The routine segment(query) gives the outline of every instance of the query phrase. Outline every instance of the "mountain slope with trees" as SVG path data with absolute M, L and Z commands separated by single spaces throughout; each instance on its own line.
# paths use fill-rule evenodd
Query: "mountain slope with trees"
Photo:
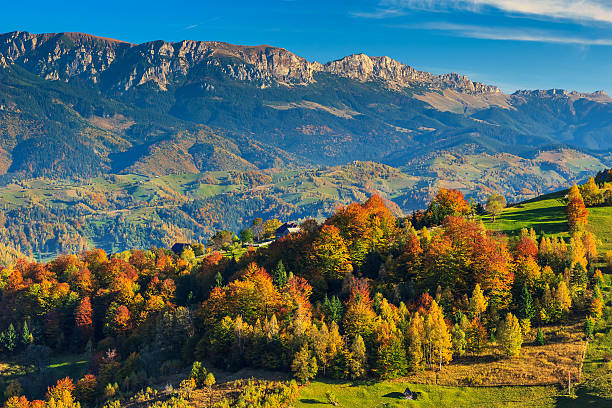
M 357 54 L 324 64 L 310 62 L 286 50 L 268 46 L 247 47 L 218 42 L 181 41 L 134 44 L 77 33 L 37 34 L 15 32 L 0 35 L 0 187 L 2 191 L 0 241 L 41 259 L 66 251 L 102 246 L 109 251 L 170 244 L 173 240 L 206 240 L 217 228 L 238 231 L 259 217 L 300 220 L 309 217 L 328 217 L 335 206 L 378 193 L 397 204 L 404 213 L 423 208 L 439 188 L 457 189 L 481 203 L 493 192 L 505 195 L 509 202 L 517 202 L 575 183 L 610 164 L 610 124 L 612 101 L 602 92 L 590 94 L 561 91 L 519 91 L 512 95 L 457 74 L 433 75 L 390 59 Z M 57 192 L 60 185 L 70 194 Z
M 612 184 L 593 180 L 569 190 L 555 214 L 564 219 L 563 235 L 554 235 L 525 226 L 515 235 L 501 235 L 486 227 L 500 224 L 506 212 L 538 219 L 527 206 L 502 211 L 495 223 L 480 218 L 458 190 L 440 189 L 424 212 L 398 218 L 379 195 L 338 208 L 323 224 L 310 219 L 301 224 L 301 231 L 284 236 L 266 247 L 250 248 L 238 257 L 228 245 L 223 252 L 194 243 L 177 254 L 165 249 L 137 250 L 111 254 L 99 249 L 61 256 L 46 264 L 27 260 L 16 261 L 0 270 L 0 344 L 4 358 L 25 374 L 11 377 L 5 386 L 6 407 L 39 406 L 145 406 L 159 402 L 176 408 L 206 404 L 222 407 L 281 405 L 296 400 L 299 385 L 313 379 L 335 379 L 326 398 L 346 402 L 351 398 L 341 385 L 366 379 L 378 381 L 396 378 L 409 383 L 463 386 L 461 397 L 471 401 L 477 393 L 495 398 L 517 394 L 511 389 L 484 392 L 466 387 L 513 385 L 536 386 L 545 407 L 569 393 L 582 403 L 609 404 L 610 315 L 610 257 L 597 251 L 598 236 L 591 232 L 587 213 L 594 208 L 603 208 L 608 219 L 612 218 L 608 200 Z M 52 378 L 48 358 L 66 353 L 82 353 L 89 363 L 81 378 Z M 283 372 L 294 377 L 296 382 L 241 382 L 227 373 L 254 370 Z M 432 403 L 445 395 L 433 397 L 431 386 L 417 386 Z M 370 388 L 362 395 L 389 388 L 385 384 Z M 175 383 L 155 391 L 147 385 Z M 547 196 L 539 208 L 555 205 Z

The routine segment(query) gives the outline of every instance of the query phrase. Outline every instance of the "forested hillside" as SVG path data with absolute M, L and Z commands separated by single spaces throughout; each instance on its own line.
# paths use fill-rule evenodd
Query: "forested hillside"
M 256 224 L 241 233 L 242 243 L 220 233 L 206 246 L 195 243 L 176 254 L 166 249 L 134 250 L 110 254 L 99 249 L 58 257 L 47 264 L 18 259 L 0 270 L 0 340 L 4 361 L 6 407 L 141 406 L 174 407 L 207 406 L 278 406 L 321 398 L 350 402 L 342 384 L 364 385 L 361 380 L 399 378 L 414 385 L 427 400 L 432 389 L 418 384 L 454 386 L 535 386 L 543 407 L 574 397 L 581 403 L 609 404 L 611 336 L 610 282 L 612 251 L 606 249 L 609 230 L 591 226 L 590 214 L 598 212 L 598 223 L 612 221 L 612 182 L 609 171 L 552 199 L 546 197 L 505 210 L 497 196 L 490 196 L 484 208 L 471 206 L 458 190 L 439 189 L 425 211 L 398 218 L 379 195 L 338 208 L 322 223 L 306 219 L 299 232 L 289 234 L 262 248 L 247 245 L 255 235 L 267 235 L 273 223 Z M 320 396 L 321 383 L 298 388 L 314 379 L 336 381 L 327 387 L 327 397 Z M 549 229 L 535 223 L 552 215 L 562 223 Z M 67 379 L 57 360 L 73 360 Z M 512 228 L 510 217 L 522 218 L 521 228 Z M 451 394 L 441 391 L 438 403 L 448 403 Z M 529 387 L 513 397 L 525 401 Z M 259 380 L 242 380 L 250 371 Z M 517 233 L 500 235 L 501 227 Z
M 454 188 L 481 202 L 492 192 L 503 193 L 513 203 L 577 183 L 611 164 L 610 124 L 612 101 L 604 92 L 520 91 L 507 96 L 494 86 L 476 82 L 456 73 L 437 75 L 415 69 L 390 58 L 357 54 L 324 64 L 310 62 L 282 48 L 193 41 L 134 44 L 77 33 L 41 34 L 15 32 L 0 35 L 0 194 L 1 199 L 0 242 L 39 259 L 85 248 L 102 247 L 109 251 L 167 245 L 174 241 L 207 239 L 217 228 L 238 231 L 259 217 L 299 221 L 309 217 L 328 217 L 333 207 L 377 193 L 397 204 L 405 214 L 424 208 L 439 188 Z

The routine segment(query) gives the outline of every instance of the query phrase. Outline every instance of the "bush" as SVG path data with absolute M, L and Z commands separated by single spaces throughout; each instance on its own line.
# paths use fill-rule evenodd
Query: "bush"
M 537 332 L 536 339 L 536 343 L 541 346 L 543 346 L 545 343 L 544 335 L 542 329 L 540 328 L 539 327 Z
M 207 375 L 207 371 L 206 369 L 201 362 L 197 361 L 196 360 L 193 364 L 190 376 L 191 379 L 193 379 L 197 387 L 201 387 L 204 386 Z

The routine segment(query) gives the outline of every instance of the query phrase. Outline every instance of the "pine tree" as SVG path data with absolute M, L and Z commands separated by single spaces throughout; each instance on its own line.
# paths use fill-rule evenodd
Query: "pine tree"
M 27 322 L 28 321 L 24 321 L 22 331 L 21 338 L 20 340 L 22 345 L 25 347 L 33 343 L 33 338 L 32 333 L 31 335 Z
M 17 344 L 17 334 L 15 329 L 12 323 L 11 323 L 8 328 L 3 337 L 4 343 L 5 344 L 3 344 L 7 351 L 12 351 L 16 348 Z
M 223 278 L 220 272 L 217 272 L 216 276 L 215 277 L 215 287 L 217 287 L 219 288 L 223 286 Z
M 519 298 L 519 315 L 518 313 L 520 319 L 532 319 L 535 313 L 533 305 L 533 300 L 531 295 L 526 284 L 523 287 L 521 294 Z
M 284 287 L 287 282 L 287 275 L 282 259 L 280 259 L 276 267 L 273 272 L 273 279 L 274 285 L 278 288 Z
M 578 295 L 582 294 L 586 289 L 587 284 L 588 280 L 587 272 L 585 268 L 582 264 L 577 262 L 572 268 L 570 272 L 570 285 L 572 292 Z
M 536 342 L 541 346 L 545 344 L 545 341 L 543 332 L 541 328 L 538 328 L 537 334 L 536 337 Z
M 195 381 L 196 385 L 196 386 L 200 387 L 203 386 L 207 375 L 207 371 L 203 364 L 202 363 L 198 361 L 194 361 L 193 365 L 192 366 L 190 377 L 191 378 Z
M 516 317 L 510 313 L 508 313 L 501 327 L 499 338 L 500 347 L 505 355 L 510 356 L 516 356 L 520 354 L 520 352 L 523 340 L 521 327 Z
M 343 307 L 341 302 L 337 296 L 332 296 L 331 301 L 326 295 L 324 299 L 323 306 L 323 311 L 325 315 L 330 322 L 334 322 L 338 324 L 341 322 L 342 318 L 343 311 Z

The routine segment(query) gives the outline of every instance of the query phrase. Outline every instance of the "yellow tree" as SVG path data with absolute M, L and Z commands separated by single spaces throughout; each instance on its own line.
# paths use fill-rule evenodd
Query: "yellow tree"
M 276 219 L 271 219 L 265 221 L 262 226 L 264 238 L 269 239 L 270 239 L 274 238 L 276 230 L 281 226 L 282 226 L 282 222 L 280 220 Z
M 492 215 L 492 222 L 495 222 L 495 218 L 500 214 L 501 214 L 503 210 L 506 206 L 506 199 L 503 195 L 497 194 L 491 194 L 488 198 L 485 204 L 485 210 Z
M 410 321 L 406 336 L 407 346 L 407 354 L 409 366 L 411 369 L 415 371 L 420 368 L 423 359 L 422 340 L 424 333 L 424 325 L 423 318 L 416 311 Z
M 352 379 L 356 379 L 361 378 L 366 374 L 367 370 L 367 359 L 365 343 L 360 335 L 357 335 L 352 343 L 350 352 L 348 353 L 347 362 L 346 360 L 347 368 L 347 372 L 348 376 Z
M 312 249 L 310 255 L 312 266 L 324 276 L 329 279 L 342 279 L 345 275 L 353 270 L 349 257 L 349 252 L 342 237 L 339 232 L 338 228 L 332 225 L 324 225 L 321 229 L 319 235 L 312 244 Z
M 487 309 L 488 302 L 483 293 L 481 289 L 479 284 L 476 285 L 469 303 L 469 307 L 475 318 L 480 319 L 481 314 Z
M 435 357 L 439 364 L 439 369 L 442 370 L 442 364 L 446 364 L 452 360 L 452 339 L 442 311 L 436 302 L 433 299 L 426 318 L 425 328 L 431 344 L 432 352 L 432 358 Z
M 580 188 L 583 199 L 586 206 L 593 206 L 599 204 L 601 200 L 600 190 L 593 177 L 590 177 L 587 183 Z
M 520 354 L 523 339 L 522 338 L 522 331 L 518 319 L 510 313 L 508 313 L 504 322 L 502 323 L 499 338 L 500 347 L 507 356 L 516 356 Z
M 559 308 L 561 312 L 565 314 L 568 313 L 571 306 L 571 299 L 569 291 L 565 282 L 562 280 L 559 284 L 557 289 L 555 292 L 555 302 Z
M 590 264 L 595 261 L 597 261 L 598 256 L 596 239 L 593 233 L 586 231 L 582 236 L 582 241 L 586 256 L 587 259 Z
M 324 322 L 319 330 L 314 324 L 312 327 L 311 335 L 313 350 L 323 374 L 325 376 L 327 367 L 328 367 L 330 362 L 329 357 L 327 350 L 329 339 L 329 331 L 326 324 Z
M 585 269 L 587 265 L 587 258 L 586 260 L 587 253 L 582 239 L 580 233 L 575 233 L 570 239 L 568 251 L 567 255 L 571 264 L 570 267 L 574 267 L 576 263 L 580 263 Z
M 574 185 L 572 185 L 568 191 L 568 193 L 567 197 L 568 201 L 571 201 L 577 198 L 578 198 L 581 200 L 582 200 L 582 196 L 578 187 L 575 183 Z

